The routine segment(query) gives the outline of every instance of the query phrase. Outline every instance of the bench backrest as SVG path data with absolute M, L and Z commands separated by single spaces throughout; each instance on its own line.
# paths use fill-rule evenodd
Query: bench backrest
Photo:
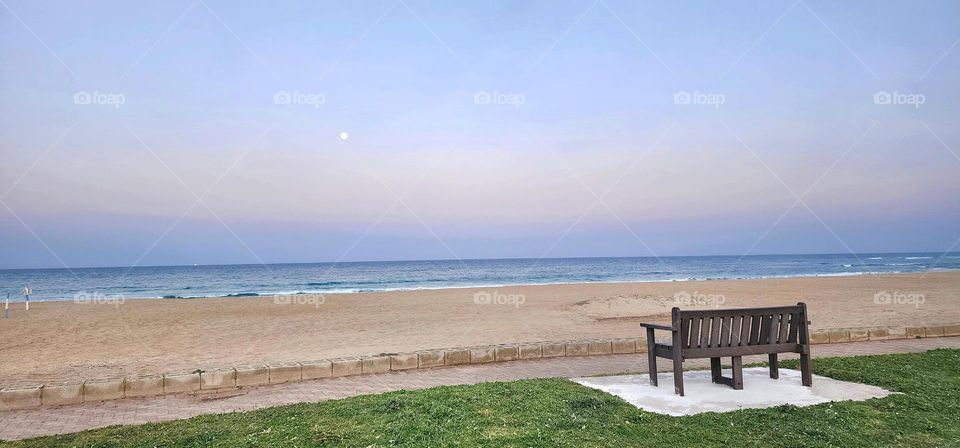
M 681 310 L 675 306 L 672 311 L 673 325 L 675 329 L 679 328 L 681 349 L 699 349 L 787 344 L 809 344 L 806 307 L 804 303 L 794 306 L 757 308 L 743 308 L 696 310 Z

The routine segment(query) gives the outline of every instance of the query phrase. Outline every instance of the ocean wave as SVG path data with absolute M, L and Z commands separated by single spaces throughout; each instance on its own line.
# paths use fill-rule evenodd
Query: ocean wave
M 931 259 L 934 257 L 904 257 L 904 259 L 910 260 L 925 259 Z
M 778 279 L 817 277 L 833 277 L 873 275 L 899 274 L 903 271 L 856 271 L 797 274 L 764 275 L 744 276 L 688 277 L 645 279 L 631 279 L 627 278 L 600 280 L 529 282 L 519 283 L 487 283 L 443 285 L 427 285 L 414 287 L 404 286 L 386 286 L 373 288 L 360 286 L 306 291 L 267 291 L 232 293 L 228 294 L 214 293 L 207 295 L 184 297 L 178 298 L 212 298 L 235 297 L 268 297 L 280 295 L 315 294 L 343 294 L 418 291 L 426 291 L 452 289 L 508 288 L 513 287 L 571 285 L 592 284 L 684 282 Z

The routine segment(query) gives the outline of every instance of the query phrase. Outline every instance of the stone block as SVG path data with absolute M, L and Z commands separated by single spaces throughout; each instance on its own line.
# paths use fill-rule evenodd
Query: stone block
M 403 370 L 415 369 L 419 367 L 419 357 L 415 352 L 410 354 L 398 354 L 390 356 L 390 370 L 398 371 Z
M 534 359 L 542 357 L 541 345 L 537 344 L 532 344 L 530 345 L 523 345 L 519 346 L 519 359 Z
M 360 375 L 362 372 L 362 362 L 360 359 L 348 358 L 342 358 L 331 360 L 332 377 L 339 377 L 355 375 Z
M 200 391 L 200 377 L 199 373 L 180 373 L 178 374 L 166 374 L 163 378 L 163 388 L 164 394 L 186 393 Z
M 494 348 L 490 347 L 479 347 L 470 350 L 470 358 L 472 364 L 482 363 L 486 363 L 495 361 L 495 352 Z
M 332 376 L 332 362 L 325 360 L 319 360 L 315 361 L 301 362 L 301 377 L 303 381 L 324 378 L 328 378 Z
M 648 347 L 647 342 L 645 338 L 641 339 L 635 339 L 636 351 L 636 353 L 647 353 L 648 351 Z
M 67 384 L 48 384 L 44 385 L 41 391 L 41 401 L 44 406 L 55 406 L 80 403 L 83 401 L 83 383 L 71 383 Z
M 561 343 L 545 343 L 541 345 L 542 357 L 546 358 L 551 357 L 558 357 L 565 356 L 565 344 Z
M 201 383 L 201 390 L 208 390 L 232 388 L 236 388 L 236 370 L 232 369 L 220 369 L 209 371 L 204 371 L 200 373 Z
M 265 365 L 255 365 L 253 366 L 241 366 L 236 368 L 236 386 L 241 387 L 249 387 L 269 384 L 270 380 L 270 374 L 269 367 Z
M 865 341 L 869 340 L 869 331 L 866 329 L 854 329 L 849 331 L 849 342 Z
M 495 348 L 495 357 L 496 361 L 511 361 L 519 359 L 519 348 L 516 346 L 499 346 Z
M 588 353 L 591 355 L 612 354 L 611 341 L 593 341 L 588 343 Z
M 821 330 L 819 331 L 812 331 L 810 334 L 810 344 L 826 344 L 830 342 L 830 332 Z
M 124 383 L 123 379 L 109 379 L 107 380 L 90 380 L 85 382 L 83 386 L 83 401 L 87 402 L 102 401 L 120 399 L 124 397 Z
M 419 357 L 419 368 L 439 367 L 444 365 L 445 356 L 443 351 L 437 350 L 435 351 L 424 351 L 418 353 Z
M 583 356 L 589 354 L 589 346 L 587 342 L 571 342 L 566 344 L 565 356 Z
M 629 354 L 636 353 L 636 347 L 635 340 L 615 340 L 611 342 L 611 347 L 612 353 L 617 354 Z
M 391 368 L 391 361 L 390 356 L 378 356 L 376 357 L 362 358 L 362 374 L 372 374 L 389 372 Z
M 461 365 L 470 363 L 470 350 L 462 349 L 455 349 L 453 350 L 448 350 L 444 352 L 444 359 L 445 365 L 451 366 L 454 365 Z
M 0 410 L 9 410 L 31 408 L 41 406 L 41 386 L 34 386 L 32 387 L 9 389 L 0 389 Z
M 907 339 L 906 327 L 899 327 L 897 328 L 889 328 L 888 331 L 889 331 L 890 339 Z
M 925 328 L 925 337 L 940 337 L 944 336 L 944 326 L 930 326 Z
M 944 336 L 960 336 L 960 325 L 947 325 L 945 326 L 944 327 Z
M 889 329 L 885 328 L 872 328 L 868 330 L 870 340 L 882 340 L 891 339 Z
M 829 330 L 829 343 L 839 343 L 850 342 L 850 335 L 848 330 Z
M 283 364 L 268 365 L 269 375 L 269 384 L 280 384 L 294 382 L 300 382 L 302 378 L 302 368 L 300 363 L 283 363 Z
M 164 377 L 160 375 L 155 376 L 133 377 L 125 377 L 125 397 L 135 397 L 161 395 L 164 394 Z
M 925 329 L 922 327 L 906 327 L 905 333 L 907 338 L 921 338 L 925 336 Z

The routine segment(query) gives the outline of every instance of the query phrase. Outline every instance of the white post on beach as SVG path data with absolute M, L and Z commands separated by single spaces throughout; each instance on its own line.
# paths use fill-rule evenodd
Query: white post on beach
M 4 310 L 4 319 L 8 319 L 9 317 L 9 293 L 7 293 L 6 296 Z
M 23 290 L 23 294 L 25 299 L 25 307 L 26 311 L 29 311 L 29 297 L 31 293 L 31 290 L 27 287 L 26 286 Z

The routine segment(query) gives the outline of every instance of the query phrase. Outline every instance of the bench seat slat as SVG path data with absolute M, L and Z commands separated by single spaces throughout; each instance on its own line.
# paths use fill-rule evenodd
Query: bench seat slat
M 798 334 L 800 326 L 804 324 L 801 321 L 801 313 L 797 312 L 791 314 L 791 321 L 788 339 L 787 338 L 787 342 L 792 343 L 798 342 Z
M 762 318 L 762 315 L 756 314 L 751 316 L 751 320 L 750 335 L 748 345 L 757 345 L 759 342 L 759 336 Z
M 736 315 L 732 318 L 730 345 L 729 346 L 735 347 L 740 345 L 740 329 L 742 322 L 742 316 Z
M 751 325 L 752 316 L 747 315 L 742 317 L 742 324 L 739 343 L 739 346 L 745 346 L 749 345 L 749 336 Z
M 712 320 L 711 332 L 710 336 L 709 345 L 711 347 L 720 347 L 720 328 L 723 322 L 723 316 L 715 316 Z
M 721 325 L 720 340 L 718 346 L 721 347 L 728 347 L 730 344 L 730 325 L 731 327 L 733 316 L 727 317 L 720 317 L 721 321 Z
M 702 318 L 702 326 L 700 330 L 699 348 L 705 348 L 709 347 L 710 340 L 710 326 L 712 319 L 710 318 Z
M 782 343 L 787 343 L 787 338 L 789 327 L 790 313 L 781 313 L 780 316 L 780 322 L 779 333 L 777 339 L 777 343 L 784 344 Z
M 690 329 L 691 328 L 689 348 L 698 348 L 700 339 L 700 324 L 701 319 L 697 317 L 691 319 Z
M 768 336 L 763 343 L 770 344 L 776 344 L 779 331 L 779 314 L 771 314 L 769 317 L 770 324 L 768 330 Z
M 763 314 L 761 317 L 761 327 L 760 334 L 758 340 L 758 344 L 770 344 L 770 337 L 772 329 L 772 314 Z

